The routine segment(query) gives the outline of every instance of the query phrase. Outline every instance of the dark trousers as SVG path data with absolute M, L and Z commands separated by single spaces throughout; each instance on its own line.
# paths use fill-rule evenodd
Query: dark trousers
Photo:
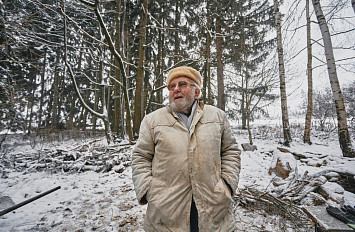
M 192 199 L 191 207 L 190 220 L 190 226 L 191 230 L 189 231 L 193 232 L 197 232 L 199 231 L 198 224 L 198 213 L 193 197 Z

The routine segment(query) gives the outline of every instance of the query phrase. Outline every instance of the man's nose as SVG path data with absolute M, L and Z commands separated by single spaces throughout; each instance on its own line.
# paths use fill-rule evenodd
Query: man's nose
M 174 89 L 174 93 L 180 92 L 180 86 L 178 85 L 176 85 Z

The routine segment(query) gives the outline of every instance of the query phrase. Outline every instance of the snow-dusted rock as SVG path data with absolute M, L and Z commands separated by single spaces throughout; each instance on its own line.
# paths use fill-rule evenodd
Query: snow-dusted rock
M 344 188 L 338 184 L 337 183 L 327 182 L 326 183 L 322 185 L 322 187 L 325 191 L 329 193 L 329 194 L 333 192 L 336 193 L 340 194 L 344 194 Z
M 290 172 L 294 171 L 297 165 L 297 161 L 291 153 L 287 153 L 281 152 L 276 150 L 274 152 L 271 166 L 269 169 L 269 174 L 276 173 L 274 174 L 285 179 L 289 176 Z
M 343 203 L 344 201 L 344 188 L 338 184 L 333 182 L 326 182 L 325 184 L 321 185 L 318 191 L 320 194 L 328 200 L 330 200 L 338 204 Z
M 241 145 L 244 151 L 252 151 L 257 150 L 257 146 L 256 145 L 252 145 L 248 143 L 245 143 L 241 144 Z
M 328 179 L 330 179 L 334 177 L 335 178 L 339 178 L 340 177 L 339 173 L 335 172 L 327 172 L 329 173 L 325 173 L 324 176 Z
M 1 197 L 0 198 L 0 210 L 2 210 L 6 209 L 15 205 L 15 204 L 11 197 L 7 196 L 3 196 Z

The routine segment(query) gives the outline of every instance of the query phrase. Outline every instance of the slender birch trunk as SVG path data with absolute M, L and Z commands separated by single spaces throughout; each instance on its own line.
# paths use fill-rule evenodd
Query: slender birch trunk
M 321 32 L 323 40 L 329 78 L 334 100 L 335 102 L 337 116 L 338 126 L 338 136 L 340 145 L 342 152 L 345 157 L 355 157 L 355 152 L 352 146 L 347 124 L 347 116 L 343 97 L 339 83 L 338 79 L 333 51 L 332 43 L 328 26 L 320 4 L 320 0 L 312 0 L 313 5 Z
M 308 101 L 305 121 L 304 142 L 305 143 L 311 144 L 310 136 L 311 132 L 311 122 L 313 106 L 313 95 L 312 90 L 313 92 L 312 75 L 312 54 L 311 33 L 311 25 L 309 7 L 309 0 L 306 0 L 306 11 L 307 31 L 307 68 L 308 88 L 307 101 Z
M 274 0 L 274 8 L 276 25 L 277 35 L 277 46 L 279 65 L 280 90 L 281 100 L 282 120 L 283 130 L 284 140 L 284 144 L 287 145 L 292 141 L 290 131 L 288 114 L 287 99 L 286 91 L 285 74 L 284 62 L 283 51 L 282 39 L 281 30 L 281 13 L 279 12 L 278 1 L 279 0 Z

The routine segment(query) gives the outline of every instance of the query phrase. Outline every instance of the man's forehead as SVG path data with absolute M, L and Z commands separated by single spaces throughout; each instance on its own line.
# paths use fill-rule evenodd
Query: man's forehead
M 185 81 L 190 82 L 191 80 L 191 79 L 185 76 L 181 76 L 174 78 L 171 82 L 171 83 L 175 82 L 174 83 L 181 81 Z

